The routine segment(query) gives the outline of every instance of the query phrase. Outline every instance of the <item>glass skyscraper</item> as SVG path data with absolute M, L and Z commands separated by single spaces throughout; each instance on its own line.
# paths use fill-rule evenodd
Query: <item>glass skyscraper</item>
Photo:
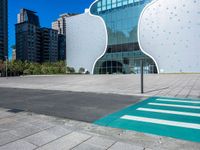
M 122 73 L 126 74 L 133 73 L 140 73 L 140 60 L 142 59 L 144 62 L 144 73 L 157 73 L 156 66 L 153 60 L 142 52 L 139 47 L 137 35 L 137 28 L 140 15 L 143 9 L 151 0 L 100 0 L 93 4 L 90 10 L 93 15 L 97 15 L 101 17 L 104 21 L 106 25 L 108 34 L 108 43 L 107 50 L 104 56 L 96 63 L 94 71 L 95 74 L 107 74 Z
M 8 55 L 8 4 L 7 0 L 0 0 L 0 60 L 4 60 L 6 55 L 7 57 Z

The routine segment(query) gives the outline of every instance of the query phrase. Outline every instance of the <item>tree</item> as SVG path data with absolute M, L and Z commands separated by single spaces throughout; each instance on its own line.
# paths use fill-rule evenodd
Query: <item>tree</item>
M 78 72 L 81 74 L 84 74 L 85 72 L 85 68 L 81 67 Z
M 66 65 L 64 61 L 61 61 L 52 63 L 48 62 L 42 63 L 36 63 L 25 61 L 23 62 L 19 60 L 14 60 L 12 61 L 8 61 L 8 71 L 9 75 L 15 75 L 13 76 L 20 75 L 32 75 L 49 74 L 62 74 L 71 73 L 75 73 L 75 69 L 74 68 L 66 67 Z M 1 61 L 0 62 L 0 74 L 5 73 L 5 62 Z
M 66 73 L 70 74 L 71 73 L 75 73 L 75 69 L 72 67 L 67 67 L 67 69 Z
M 3 61 L 1 59 L 0 61 L 0 77 L 3 76 L 5 66 Z

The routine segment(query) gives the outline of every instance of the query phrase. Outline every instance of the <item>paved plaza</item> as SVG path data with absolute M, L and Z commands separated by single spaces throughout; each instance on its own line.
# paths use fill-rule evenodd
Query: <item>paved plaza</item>
M 0 150 L 57 150 L 67 149 L 78 150 L 171 150 L 200 150 L 200 144 L 195 142 L 199 140 L 188 139 L 194 142 L 186 141 L 188 137 L 181 140 L 176 139 L 179 135 L 172 135 L 171 130 L 167 127 L 152 125 L 148 123 L 160 121 L 164 119 L 166 123 L 171 125 L 178 121 L 187 122 L 189 123 L 181 123 L 181 126 L 191 126 L 199 129 L 199 104 L 200 94 L 200 74 L 164 74 L 162 75 L 145 75 L 145 93 L 140 95 L 140 75 L 74 75 L 40 76 L 33 76 L 6 78 L 0 78 Z M 133 131 L 123 130 L 129 127 L 134 128 L 130 122 L 126 128 L 120 126 L 131 120 L 138 121 L 138 118 L 146 121 L 146 125 L 140 127 L 146 130 L 148 125 L 148 129 L 158 128 L 166 133 L 163 134 L 153 133 L 156 131 L 143 133 L 144 131 L 138 128 L 139 123 L 133 124 L 138 127 Z M 108 124 L 101 126 L 102 122 L 98 123 L 98 120 L 107 116 L 111 115 Z M 142 100 L 148 99 L 149 96 L 162 96 L 162 98 L 157 98 L 151 102 Z M 135 118 L 132 117 L 127 120 L 127 115 L 136 115 Z M 181 111 L 172 107 L 181 107 Z M 194 138 L 198 139 L 198 135 L 196 131 L 196 134 Z M 136 108 L 134 107 L 141 104 L 145 104 Z M 167 97 L 174 97 L 174 99 L 166 98 Z M 118 118 L 114 119 L 112 115 Z M 185 115 L 190 115 L 190 117 L 184 116 Z M 187 132 L 194 133 L 188 130 Z M 185 132 L 180 131 L 185 135 Z M 115 115 L 116 113 L 121 115 Z
M 92 124 L 65 119 L 61 119 L 27 112 L 21 112 L 16 110 L 12 110 L 0 108 L 0 150 L 69 150 L 67 149 L 76 150 L 141 150 L 176 150 L 180 149 L 183 150 L 199 150 L 200 144 L 163 137 L 134 132 L 126 131 L 118 129 L 108 128 L 103 127 Z
M 60 90 L 63 91 L 93 92 L 96 93 L 112 93 L 126 95 L 140 95 L 140 75 L 80 75 L 62 75 L 60 76 L 33 76 L 25 77 L 7 78 L 9 79 L 4 78 L 0 78 L 0 87 L 22 88 L 33 89 Z M 200 98 L 200 74 L 162 74 L 158 75 L 145 75 L 144 80 L 144 91 L 145 91 L 144 95 L 149 96 L 163 96 L 172 97 L 195 98 Z

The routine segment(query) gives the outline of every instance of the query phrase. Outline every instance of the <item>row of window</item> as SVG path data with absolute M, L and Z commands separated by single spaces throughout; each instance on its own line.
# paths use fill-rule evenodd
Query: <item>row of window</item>
M 97 10 L 98 12 L 107 10 L 123 6 L 130 4 L 134 4 L 133 3 L 136 5 L 139 5 L 140 3 L 146 1 L 144 0 L 102 0 L 98 2 L 97 5 Z
M 98 64 L 96 64 L 94 72 L 96 73 L 94 74 L 105 74 L 122 73 L 136 73 L 136 74 L 140 73 L 140 59 L 134 60 L 135 59 L 130 59 L 126 58 L 128 59 L 119 60 L 115 59 L 111 60 L 103 61 L 98 62 Z M 156 73 L 157 71 L 156 67 L 153 62 L 149 59 L 144 59 L 144 72 L 145 74 L 150 73 Z

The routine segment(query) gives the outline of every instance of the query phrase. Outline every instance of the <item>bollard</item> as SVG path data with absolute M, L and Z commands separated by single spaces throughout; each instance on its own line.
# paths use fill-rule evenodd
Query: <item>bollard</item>
M 144 78 L 143 65 L 143 60 L 141 59 L 140 63 L 141 77 L 141 94 L 145 93 L 144 92 Z

